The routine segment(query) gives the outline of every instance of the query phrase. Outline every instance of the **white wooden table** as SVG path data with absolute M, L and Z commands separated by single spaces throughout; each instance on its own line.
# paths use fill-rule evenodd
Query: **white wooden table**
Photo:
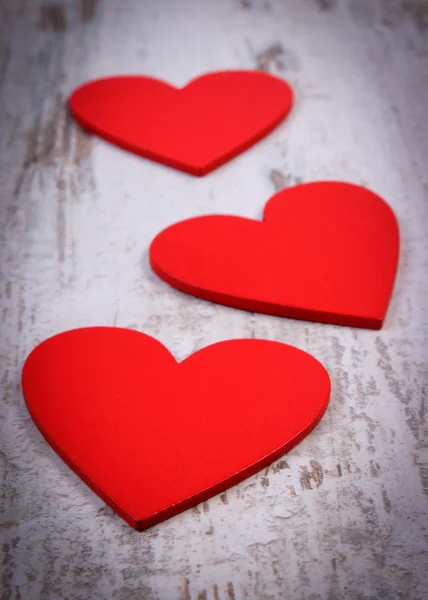
M 0 0 L 1 172 L 1 436 L 0 441 L 2 570 L 0 600 L 90 600 L 105 599 L 128 600 L 355 599 L 420 600 L 428 598 L 428 450 L 427 446 L 428 230 L 428 2 L 411 0 L 149 0 L 43 2 L 39 0 Z M 28 417 L 20 387 L 20 372 L 27 353 L 40 341 L 59 331 L 90 325 L 114 325 L 136 328 L 160 339 L 180 359 L 208 344 L 230 338 L 253 336 L 286 342 L 310 352 L 328 368 L 333 386 L 330 408 L 318 428 L 280 462 L 226 492 L 143 533 L 136 533 L 110 510 L 55 456 Z M 260 218 L 264 203 L 277 188 L 318 179 L 340 179 L 364 185 L 383 196 L 397 212 L 403 242 L 397 282 L 384 329 L 377 332 L 251 314 L 184 296 L 155 278 L 148 265 L 147 249 L 152 237 L 168 224 L 187 217 L 220 212 Z M 128 154 L 80 131 L 68 118 L 65 101 L 73 87 L 90 78 L 121 73 L 145 73 L 181 85 L 201 72 L 233 68 L 262 68 L 287 79 L 295 87 L 296 103 L 291 117 L 259 145 L 203 179 L 195 178 Z

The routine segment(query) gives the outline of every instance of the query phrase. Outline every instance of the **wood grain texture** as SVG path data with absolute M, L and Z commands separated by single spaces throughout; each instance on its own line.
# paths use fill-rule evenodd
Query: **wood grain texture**
M 238 0 L 84 1 L 0 0 L 1 304 L 2 315 L 0 436 L 1 500 L 1 600 L 173 599 L 192 600 L 292 599 L 421 600 L 427 597 L 428 539 L 427 341 L 428 127 L 428 5 L 422 0 Z M 327 367 L 334 385 L 330 407 L 318 428 L 293 451 L 264 471 L 219 496 L 139 535 L 112 513 L 50 450 L 27 415 L 20 388 L 20 371 L 27 353 L 42 339 L 68 328 L 104 324 L 134 327 L 160 339 L 179 359 L 216 340 L 252 336 L 288 342 L 313 354 Z M 275 189 L 320 178 L 345 180 L 367 186 L 388 200 L 400 221 L 402 248 L 396 287 L 383 331 L 374 332 L 253 315 L 187 297 L 160 282 L 148 268 L 147 249 L 152 237 L 171 222 L 196 215 L 222 212 L 260 218 L 263 205 Z M 64 103 L 72 88 L 89 78 L 122 73 L 146 73 L 181 85 L 204 70 L 257 67 L 284 77 L 296 88 L 296 106 L 289 120 L 255 148 L 200 181 L 133 156 L 83 133 L 68 118 Z

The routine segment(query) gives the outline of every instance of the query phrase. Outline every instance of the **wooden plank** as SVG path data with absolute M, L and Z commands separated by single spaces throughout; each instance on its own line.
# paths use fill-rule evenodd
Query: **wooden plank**
M 173 599 L 240 600 L 245 598 L 420 599 L 426 598 L 428 557 L 426 519 L 428 487 L 428 462 L 426 414 L 428 317 L 427 312 L 428 125 L 425 116 L 428 99 L 428 7 L 426 1 L 382 0 L 248 0 L 128 2 L 3 0 L 0 4 L 1 234 L 2 391 L 0 452 L 1 478 L 2 599 Z M 23 360 L 36 343 L 58 331 L 93 324 L 131 326 L 161 339 L 179 359 L 216 340 L 253 336 L 286 341 L 312 353 L 329 369 L 333 384 L 332 403 L 321 425 L 300 445 L 276 464 L 223 494 L 142 534 L 132 531 L 54 456 L 31 422 L 24 405 L 19 382 Z M 376 332 L 314 324 L 245 313 L 186 297 L 160 282 L 148 269 L 147 248 L 154 235 L 170 222 L 213 211 L 259 218 L 265 201 L 277 188 L 320 178 L 341 179 L 366 185 L 384 197 L 395 210 L 401 227 L 402 249 L 397 283 L 384 330 Z M 204 70 L 258 67 L 288 79 L 297 91 L 293 116 L 258 146 L 207 177 L 199 180 L 135 157 L 81 132 L 68 118 L 64 103 L 72 88 L 88 78 L 117 73 L 144 72 L 180 85 Z

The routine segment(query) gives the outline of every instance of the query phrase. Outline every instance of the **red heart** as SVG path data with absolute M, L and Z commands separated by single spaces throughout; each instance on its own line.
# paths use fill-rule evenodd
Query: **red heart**
M 277 342 L 250 339 L 221 342 L 204 348 L 179 363 L 159 341 L 135 331 L 117 328 L 95 327 L 69 331 L 50 338 L 35 349 L 25 362 L 22 379 L 24 396 L 32 418 L 51 446 L 63 459 L 99 496 L 134 528 L 142 530 L 226 489 L 267 465 L 303 439 L 317 424 L 327 407 L 330 390 L 329 376 L 321 364 L 305 352 Z
M 72 115 L 85 128 L 112 143 L 142 156 L 195 175 L 203 175 L 213 170 L 253 145 L 276 127 L 289 112 L 292 104 L 292 90 L 286 82 L 263 72 L 228 71 L 205 74 L 194 79 L 181 90 L 159 80 L 148 77 L 136 76 L 113 77 L 92 81 L 76 89 L 71 96 L 69 103 Z
M 282 191 L 273 196 L 265 206 L 263 222 L 232 216 L 202 216 L 177 223 L 162 231 L 151 244 L 150 259 L 153 270 L 166 282 L 184 292 L 209 300 L 246 310 L 335 324 L 378 329 L 382 326 L 392 291 L 398 261 L 399 235 L 396 219 L 390 207 L 377 195 L 359 186 L 336 182 L 318 182 L 298 186 Z

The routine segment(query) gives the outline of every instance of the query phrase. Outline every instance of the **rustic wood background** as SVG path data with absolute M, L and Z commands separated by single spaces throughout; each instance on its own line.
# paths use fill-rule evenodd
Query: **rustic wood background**
M 1 390 L 0 423 L 2 581 L 1 600 L 93 600 L 110 598 L 121 600 L 359 599 L 422 600 L 428 597 L 427 493 L 428 489 L 427 393 L 428 283 L 428 3 L 414 0 L 73 0 L 68 1 L 0 0 L 1 174 Z M 68 328 L 99 324 L 132 327 L 159 338 L 179 360 L 209 343 L 229 338 L 255 336 L 293 344 L 315 355 L 328 369 L 333 386 L 330 408 L 320 426 L 284 459 L 232 489 L 145 532 L 136 533 L 101 502 L 52 452 L 27 415 L 20 388 L 20 372 L 27 353 L 42 339 Z M 402 248 L 397 282 L 384 330 L 377 332 L 317 324 L 246 313 L 184 296 L 158 280 L 149 269 L 146 250 L 153 236 L 172 221 L 218 211 L 258 218 L 268 197 L 279 188 L 323 178 L 345 180 L 370 187 L 390 202 L 400 222 Z M 82 132 L 67 115 L 66 99 L 73 87 L 89 78 L 122 73 L 146 73 L 180 85 L 202 72 L 230 68 L 260 68 L 286 78 L 296 89 L 296 105 L 290 118 L 258 146 L 201 180 L 133 156 Z

